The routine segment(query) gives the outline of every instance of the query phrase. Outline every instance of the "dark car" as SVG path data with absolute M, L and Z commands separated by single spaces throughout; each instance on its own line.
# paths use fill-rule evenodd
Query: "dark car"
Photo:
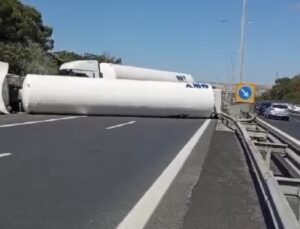
M 261 103 L 262 102 L 256 102 L 254 105 L 254 111 L 257 113 L 260 107 Z
M 271 102 L 261 102 L 259 108 L 258 109 L 258 113 L 257 111 L 258 115 L 264 115 L 266 109 L 270 107 L 272 104 Z

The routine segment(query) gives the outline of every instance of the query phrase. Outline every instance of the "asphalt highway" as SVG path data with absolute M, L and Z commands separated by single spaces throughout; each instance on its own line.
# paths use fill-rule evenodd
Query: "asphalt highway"
M 103 117 L 36 115 L 17 114 L 0 117 L 0 229 L 77 229 L 136 228 L 155 229 L 159 228 L 170 229 L 195 228 L 250 228 L 265 228 L 265 221 L 251 177 L 243 154 L 233 133 L 216 128 L 217 120 L 123 117 Z
M 59 229 L 114 228 L 118 225 L 195 133 L 203 124 L 205 120 L 160 119 L 153 118 L 119 117 L 82 117 L 12 115 L 8 116 L 0 116 L 0 184 L 0 228 L 19 229 L 33 229 L 37 228 L 50 229 Z
M 290 120 L 291 121 L 285 121 L 277 119 L 269 119 L 261 118 L 263 119 L 272 125 L 278 128 L 295 138 L 299 140 L 300 140 L 300 115 L 291 115 Z

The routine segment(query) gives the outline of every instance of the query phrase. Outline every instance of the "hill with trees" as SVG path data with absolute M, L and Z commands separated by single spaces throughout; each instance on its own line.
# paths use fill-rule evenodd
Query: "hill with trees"
M 286 78 L 288 77 L 278 79 L 275 81 L 275 85 L 272 88 L 272 89 L 264 93 L 261 98 L 263 100 L 273 100 L 287 102 L 296 103 L 300 104 L 300 74 L 298 75 L 297 75 L 292 78 Z
M 10 72 L 19 75 L 24 75 L 28 73 L 51 74 L 56 74 L 60 65 L 65 62 L 84 59 L 92 60 L 97 60 L 101 62 L 108 62 L 121 64 L 122 62 L 121 58 L 117 58 L 105 53 L 98 55 L 96 54 L 86 53 L 82 55 L 71 51 L 59 51 L 53 52 L 54 45 L 54 41 L 52 38 L 53 29 L 43 23 L 42 16 L 40 12 L 33 7 L 24 4 L 17 0 L 0 0 L 0 61 L 8 62 L 10 65 Z

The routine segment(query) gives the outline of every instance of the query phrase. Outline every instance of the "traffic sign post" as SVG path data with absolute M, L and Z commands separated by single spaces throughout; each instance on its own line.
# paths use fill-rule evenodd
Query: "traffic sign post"
M 251 103 L 251 104 L 255 102 L 256 84 L 252 83 L 238 83 L 236 86 L 236 102 L 241 103 Z

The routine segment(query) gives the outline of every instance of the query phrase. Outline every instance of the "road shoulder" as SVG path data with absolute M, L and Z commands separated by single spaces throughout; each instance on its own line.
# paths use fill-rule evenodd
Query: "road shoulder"
M 210 228 L 214 229 L 219 228 L 225 229 L 252 228 L 266 228 L 265 223 L 254 184 L 250 175 L 245 156 L 242 151 L 234 132 L 216 131 L 213 136 L 208 154 L 205 161 L 199 181 L 193 191 L 189 206 L 189 210 L 185 216 L 183 228 Z
M 209 149 L 211 137 L 214 131 L 216 124 L 217 120 L 212 120 L 212 121 L 202 136 L 193 150 L 190 156 L 185 163 L 183 167 L 173 182 L 145 227 L 145 229 L 158 229 L 156 228 L 172 229 L 181 228 L 184 216 L 188 210 L 187 205 L 193 189 L 199 178 L 202 169 L 202 165 Z

